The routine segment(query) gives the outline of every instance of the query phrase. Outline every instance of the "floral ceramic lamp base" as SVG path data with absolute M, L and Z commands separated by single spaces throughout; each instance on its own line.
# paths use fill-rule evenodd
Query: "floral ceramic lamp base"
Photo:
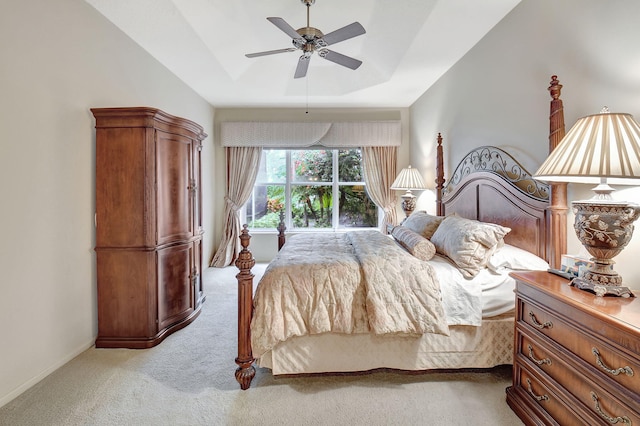
M 409 191 L 406 192 L 406 193 L 401 196 L 403 200 L 402 204 L 402 208 L 405 213 L 406 217 L 409 217 L 415 209 L 416 203 L 416 196 L 414 195 Z
M 634 227 L 633 223 L 640 213 L 640 206 L 624 202 L 606 201 L 590 201 L 573 201 L 573 208 L 575 215 L 574 227 L 579 240 L 592 256 L 593 266 L 579 277 L 575 279 L 570 283 L 580 289 L 590 291 L 599 296 L 604 296 L 608 295 L 624 297 L 634 297 L 629 287 L 622 286 L 622 277 L 613 268 L 613 258 L 621 252 L 631 239 Z

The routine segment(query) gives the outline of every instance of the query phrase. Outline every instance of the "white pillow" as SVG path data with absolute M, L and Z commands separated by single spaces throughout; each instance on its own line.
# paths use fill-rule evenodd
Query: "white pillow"
M 445 216 L 434 216 L 429 214 L 425 211 L 415 211 L 403 221 L 401 225 L 421 235 L 425 238 L 430 239 L 437 228 L 443 220 Z
M 437 252 L 446 256 L 453 261 L 467 279 L 472 278 L 481 270 L 486 268 L 489 257 L 504 244 L 503 238 L 512 229 L 495 224 L 486 223 L 455 216 L 447 216 L 438 227 L 432 237 L 431 242 L 435 245 Z
M 545 260 L 527 251 L 511 245 L 506 244 L 494 253 L 489 259 L 487 264 L 487 268 L 494 272 L 499 273 L 504 272 L 505 269 L 512 270 L 547 270 L 550 266 Z

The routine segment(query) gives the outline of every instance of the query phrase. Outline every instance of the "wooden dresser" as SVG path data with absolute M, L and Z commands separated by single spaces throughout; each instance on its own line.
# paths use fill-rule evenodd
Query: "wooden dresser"
M 640 300 L 636 298 L 597 297 L 591 293 L 570 287 L 567 280 L 552 274 L 541 272 L 511 273 L 516 280 L 516 315 L 513 378 L 513 385 L 507 388 L 507 402 L 526 425 L 586 425 L 611 424 L 640 426 Z
M 204 297 L 200 273 L 202 269 L 201 172 L 201 142 L 206 136 L 201 126 L 188 120 L 172 116 L 153 107 L 91 109 L 96 121 L 96 237 L 98 316 L 98 335 L 95 347 L 147 348 L 157 344 L 170 333 L 184 327 L 198 316 Z

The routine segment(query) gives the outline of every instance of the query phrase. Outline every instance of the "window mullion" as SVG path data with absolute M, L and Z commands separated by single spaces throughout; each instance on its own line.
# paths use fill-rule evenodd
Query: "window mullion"
M 286 162 L 285 160 L 286 168 L 285 193 L 285 225 L 287 229 L 292 229 L 292 208 L 291 185 L 292 178 L 291 155 L 291 150 L 286 150 Z
M 339 163 L 339 158 L 338 154 L 339 150 L 332 150 L 332 165 L 333 163 L 332 172 L 332 227 L 334 231 L 338 229 L 339 221 L 339 169 L 338 171 Z

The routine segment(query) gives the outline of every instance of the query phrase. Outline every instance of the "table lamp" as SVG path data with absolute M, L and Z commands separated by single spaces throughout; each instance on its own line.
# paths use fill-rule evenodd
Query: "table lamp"
M 403 200 L 402 208 L 406 215 L 406 217 L 409 217 L 415 208 L 416 201 L 416 197 L 412 192 L 412 190 L 419 190 L 426 189 L 423 179 L 418 170 L 409 166 L 403 169 L 396 178 L 390 189 L 395 190 L 402 190 L 407 191 L 401 196 Z
M 572 280 L 571 284 L 581 289 L 590 291 L 599 296 L 609 295 L 627 297 L 634 296 L 629 288 L 622 285 L 622 278 L 613 268 L 613 258 L 621 252 L 631 239 L 635 221 L 640 213 L 640 205 L 614 200 L 611 195 L 613 189 L 608 184 L 640 185 L 640 126 L 630 114 L 609 112 L 606 106 L 599 114 L 589 115 L 578 120 L 534 175 L 536 179 L 552 182 L 585 183 L 596 183 L 595 196 L 588 200 L 574 201 L 572 205 L 575 216 L 574 227 L 578 238 L 592 257 L 592 265 L 580 276 Z

